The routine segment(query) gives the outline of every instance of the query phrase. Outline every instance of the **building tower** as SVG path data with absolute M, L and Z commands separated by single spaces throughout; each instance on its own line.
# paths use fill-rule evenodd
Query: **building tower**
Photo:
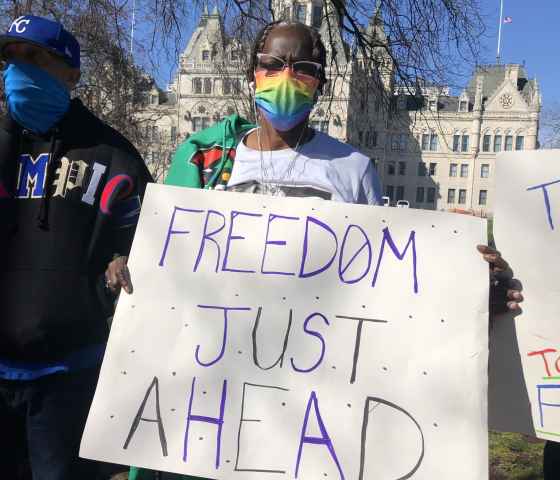
M 280 20 L 281 19 L 302 22 L 319 30 L 323 21 L 324 13 L 324 0 L 273 0 L 272 5 L 275 20 Z
M 381 81 L 381 85 L 386 92 L 392 93 L 394 88 L 394 63 L 388 51 L 389 47 L 389 40 L 386 34 L 384 27 L 380 5 L 378 4 L 375 15 L 371 18 L 368 26 L 366 30 L 366 37 L 371 46 L 371 50 L 370 54 L 377 68 L 379 77 Z

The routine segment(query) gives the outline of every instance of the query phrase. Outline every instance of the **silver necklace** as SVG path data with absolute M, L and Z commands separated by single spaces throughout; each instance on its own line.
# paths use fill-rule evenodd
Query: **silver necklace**
M 299 149 L 301 141 L 304 137 L 304 132 L 307 132 L 307 127 L 303 128 L 300 134 L 294 150 L 294 155 L 289 164 L 283 176 L 275 182 L 272 181 L 275 176 L 274 167 L 272 163 L 272 150 L 269 151 L 269 157 L 268 166 L 265 165 L 260 132 L 260 127 L 257 127 L 257 135 L 260 158 L 261 174 L 261 183 L 263 191 L 262 193 L 274 196 L 278 196 L 282 185 L 292 183 L 295 166 L 300 153 Z

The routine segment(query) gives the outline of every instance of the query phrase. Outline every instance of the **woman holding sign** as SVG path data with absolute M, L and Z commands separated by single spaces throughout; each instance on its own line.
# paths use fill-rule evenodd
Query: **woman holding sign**
M 370 159 L 350 146 L 308 126 L 308 118 L 325 84 L 326 50 L 318 32 L 302 23 L 280 21 L 272 23 L 259 32 L 253 46 L 248 73 L 249 84 L 252 91 L 257 125 L 253 125 L 234 114 L 212 127 L 192 136 L 180 146 L 173 159 L 165 184 L 195 188 L 230 190 L 281 196 L 314 197 L 345 202 L 376 205 L 380 203 L 382 193 L 379 178 Z M 486 260 L 494 264 L 497 270 L 506 270 L 507 266 L 495 251 L 487 247 L 478 247 Z M 129 480 L 155 480 L 154 472 L 132 468 Z M 516 308 L 520 297 L 510 291 L 510 308 Z M 165 474 L 156 478 L 178 478 L 191 479 L 195 477 Z
M 300 23 L 275 22 L 264 28 L 257 37 L 251 56 L 248 78 L 253 97 L 257 126 L 252 125 L 235 115 L 226 118 L 223 122 L 195 135 L 180 146 L 173 160 L 166 182 L 173 185 L 268 194 L 278 196 L 316 197 L 353 203 L 378 204 L 382 194 L 379 178 L 369 158 L 348 145 L 309 127 L 308 118 L 321 93 L 326 80 L 325 74 L 326 52 L 318 32 Z

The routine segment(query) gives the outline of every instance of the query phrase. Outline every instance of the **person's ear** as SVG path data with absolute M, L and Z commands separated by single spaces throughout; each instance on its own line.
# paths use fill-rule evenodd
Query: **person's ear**
M 248 83 L 249 88 L 252 94 L 253 92 L 254 94 L 255 86 L 255 74 L 254 70 L 249 67 L 246 72 L 246 79 Z

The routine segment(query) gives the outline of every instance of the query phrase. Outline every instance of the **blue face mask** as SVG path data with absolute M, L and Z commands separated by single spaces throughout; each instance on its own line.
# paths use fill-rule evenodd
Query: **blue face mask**
M 3 74 L 8 109 L 11 117 L 23 127 L 37 133 L 45 133 L 59 121 L 68 110 L 70 103 L 70 93 L 64 84 L 43 70 L 31 64 L 17 62 L 9 63 Z

